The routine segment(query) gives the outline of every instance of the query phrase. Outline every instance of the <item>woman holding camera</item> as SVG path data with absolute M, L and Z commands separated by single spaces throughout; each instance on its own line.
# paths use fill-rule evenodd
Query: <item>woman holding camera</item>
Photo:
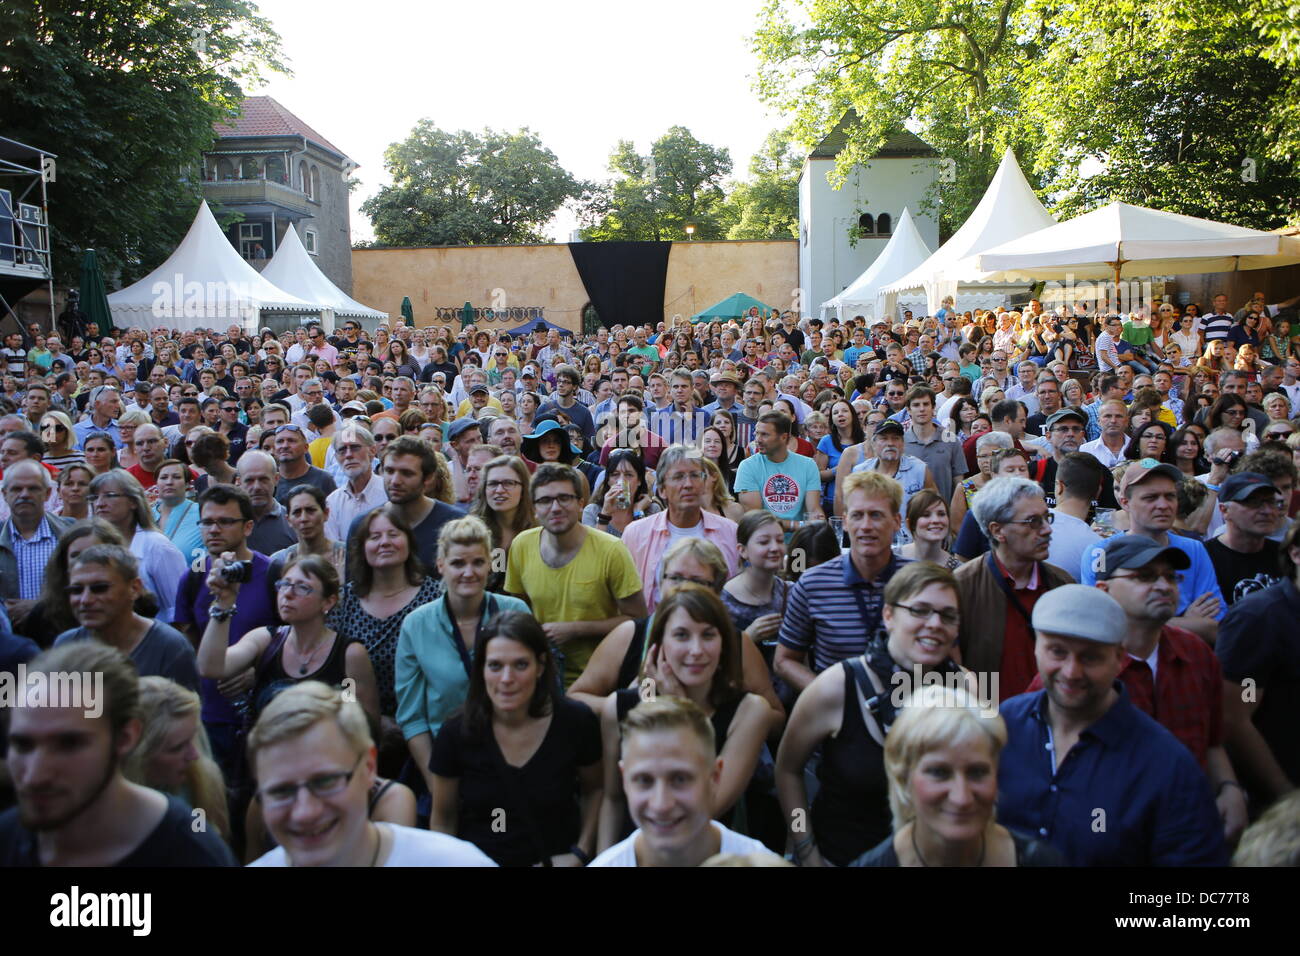
M 255 667 L 252 701 L 254 718 L 283 688 L 309 679 L 335 686 L 350 686 L 374 727 L 378 725 L 379 711 L 375 675 L 364 645 L 327 627 L 325 617 L 338 601 L 339 577 L 333 565 L 321 555 L 308 555 L 291 561 L 275 584 L 278 614 L 286 625 L 276 628 L 255 628 L 231 645 L 230 624 L 247 562 L 236 562 L 231 551 L 214 560 L 206 582 L 213 597 L 211 616 L 197 651 L 199 675 L 220 681 Z

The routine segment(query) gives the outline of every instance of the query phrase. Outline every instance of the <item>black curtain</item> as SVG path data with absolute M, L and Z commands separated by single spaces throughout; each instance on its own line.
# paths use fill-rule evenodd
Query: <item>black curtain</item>
M 572 242 L 569 247 L 576 267 L 602 325 L 608 327 L 618 324 L 648 325 L 653 329 L 664 317 L 664 293 L 671 242 Z

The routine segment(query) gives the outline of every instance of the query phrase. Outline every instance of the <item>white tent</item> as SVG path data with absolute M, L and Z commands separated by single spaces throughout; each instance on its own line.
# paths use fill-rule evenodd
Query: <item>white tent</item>
M 346 295 L 321 272 L 303 245 L 295 229 L 289 228 L 271 260 L 261 274 L 277 287 L 305 300 L 318 303 L 338 316 L 362 319 L 387 320 L 388 314 L 365 306 Z
M 883 316 L 885 304 L 881 288 L 906 275 L 930 257 L 931 251 L 922 238 L 908 209 L 904 208 L 890 240 L 867 270 L 839 294 L 821 305 L 823 317 L 833 310 L 842 323 L 847 315 L 861 314 L 868 318 Z
M 916 289 L 925 289 L 930 314 L 935 314 L 946 296 L 956 296 L 959 288 L 970 286 L 972 292 L 997 292 L 1000 285 L 1007 291 L 1022 291 L 1029 282 L 990 282 L 990 276 L 978 265 L 979 254 L 994 247 L 1055 224 L 1055 220 L 1042 205 L 1027 182 L 1012 152 L 1009 148 L 1001 160 L 998 170 L 980 202 L 960 229 L 928 259 L 902 278 L 884 287 L 883 291 L 888 298 Z
M 1219 272 L 1300 264 L 1300 242 L 1298 238 L 1116 202 L 1075 218 L 989 249 L 979 256 L 979 267 L 991 273 L 1035 279 L 1112 279 L 1118 283 L 1121 278 Z
M 304 314 L 319 314 L 322 306 L 282 290 L 258 273 L 237 253 L 217 223 L 206 202 L 202 202 L 188 234 L 170 257 L 145 278 L 107 297 L 114 324 L 124 327 L 135 325 L 163 325 L 184 330 L 220 327 L 236 322 L 251 330 L 257 327 L 261 311 L 274 310 Z

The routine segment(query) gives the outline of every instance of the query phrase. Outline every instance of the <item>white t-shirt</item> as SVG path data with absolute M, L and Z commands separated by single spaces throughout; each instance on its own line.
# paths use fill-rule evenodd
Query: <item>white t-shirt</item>
M 597 856 L 588 866 L 592 867 L 636 867 L 635 841 L 641 833 L 638 828 L 628 837 Z M 735 833 L 716 821 L 711 821 L 711 825 L 721 833 L 720 853 L 731 855 L 748 855 L 757 853 L 773 855 L 764 844 L 757 840 Z
M 495 867 L 496 863 L 473 844 L 445 834 L 386 823 L 377 823 L 392 833 L 393 841 L 383 867 Z M 289 865 L 283 847 L 277 847 L 249 865 L 256 867 L 284 867 Z
M 1047 563 L 1067 571 L 1073 576 L 1077 575 L 1080 568 L 1083 555 L 1102 541 L 1101 536 L 1092 531 L 1086 522 L 1053 508 L 1054 520 Z

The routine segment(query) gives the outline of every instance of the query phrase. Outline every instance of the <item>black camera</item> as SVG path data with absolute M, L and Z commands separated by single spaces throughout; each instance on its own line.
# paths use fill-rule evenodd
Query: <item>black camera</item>
M 251 581 L 252 575 L 252 561 L 234 561 L 222 567 L 219 573 L 226 582 L 233 584 L 241 584 Z

